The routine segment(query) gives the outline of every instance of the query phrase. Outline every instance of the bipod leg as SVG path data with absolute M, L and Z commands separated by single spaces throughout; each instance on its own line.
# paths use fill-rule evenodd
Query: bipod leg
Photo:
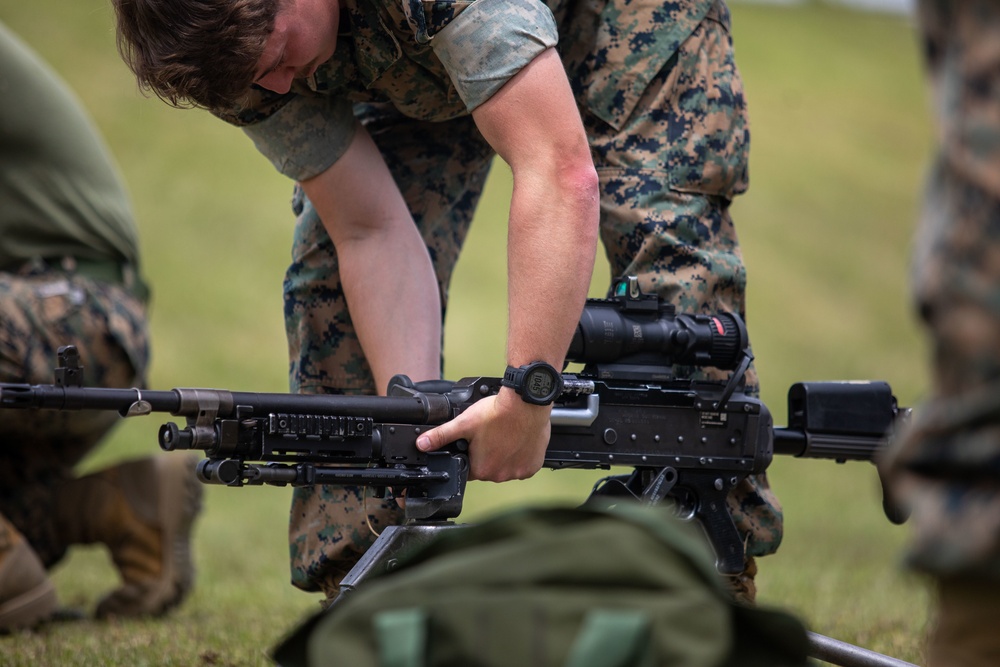
M 333 607 L 360 584 L 375 575 L 393 570 L 398 563 L 398 558 L 404 553 L 427 542 L 442 531 L 460 527 L 460 525 L 449 522 L 435 522 L 393 526 L 386 527 L 368 550 L 340 583 L 340 592 L 328 607 Z
M 808 636 L 810 644 L 810 657 L 825 662 L 842 667 L 918 667 L 912 663 L 901 660 L 848 643 L 809 631 Z

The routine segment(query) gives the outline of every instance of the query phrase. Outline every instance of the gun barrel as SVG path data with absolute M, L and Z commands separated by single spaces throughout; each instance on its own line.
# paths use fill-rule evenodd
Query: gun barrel
M 801 382 L 791 386 L 788 393 L 788 428 L 774 428 L 774 453 L 805 458 L 829 459 L 838 461 L 855 460 L 873 461 L 888 444 L 896 419 L 901 413 L 888 383 L 879 381 L 847 382 Z
M 55 385 L 6 384 L 0 384 L 0 406 L 7 408 L 68 410 L 116 410 L 123 413 L 132 405 L 139 401 L 146 401 L 152 411 L 177 413 L 180 406 L 180 398 L 175 392 L 132 389 L 67 387 Z
M 779 455 L 840 461 L 852 460 L 873 461 L 888 442 L 886 437 L 874 435 L 867 437 L 863 436 L 813 433 L 787 428 L 774 428 L 774 453 Z
M 254 414 L 281 413 L 305 413 L 318 415 L 367 417 L 399 423 L 426 424 L 440 423 L 452 417 L 452 406 L 446 395 L 420 394 L 405 397 L 285 394 L 276 393 L 236 392 L 212 389 L 192 389 L 152 390 L 1 383 L 0 388 L 0 408 L 73 410 L 115 410 L 126 416 L 133 406 L 140 403 L 144 405 L 143 415 L 149 412 L 164 412 L 180 416 L 196 416 L 211 402 L 219 417 L 234 418 L 236 406 L 251 408 Z

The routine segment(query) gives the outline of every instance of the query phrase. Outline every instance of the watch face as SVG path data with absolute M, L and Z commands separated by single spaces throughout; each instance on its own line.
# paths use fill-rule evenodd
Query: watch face
M 550 373 L 545 369 L 534 369 L 527 375 L 525 383 L 525 391 L 535 398 L 542 399 L 547 397 L 552 393 L 554 385 L 554 379 Z

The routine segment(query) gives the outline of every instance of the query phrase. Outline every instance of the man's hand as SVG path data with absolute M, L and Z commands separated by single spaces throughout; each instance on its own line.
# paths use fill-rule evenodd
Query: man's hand
M 384 160 L 367 132 L 359 126 L 347 152 L 331 167 L 315 178 L 302 182 L 302 186 L 316 209 L 336 248 L 343 288 L 355 329 L 373 373 L 377 390 L 384 393 L 392 375 L 403 373 L 416 380 L 440 378 L 441 308 L 437 281 L 427 249 Z
M 526 403 L 510 389 L 503 388 L 497 396 L 485 398 L 476 402 L 454 419 L 427 432 L 418 438 L 416 446 L 423 451 L 433 451 L 459 439 L 467 439 L 470 443 L 470 479 L 498 482 L 531 477 L 541 468 L 549 440 L 551 406 L 539 406 Z

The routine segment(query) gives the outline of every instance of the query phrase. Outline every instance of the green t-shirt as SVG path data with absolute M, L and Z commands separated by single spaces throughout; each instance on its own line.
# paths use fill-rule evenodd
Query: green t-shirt
M 19 38 L 0 22 L 0 148 L 0 270 L 12 270 L 34 257 L 51 258 L 70 256 L 83 260 L 110 260 L 138 266 L 138 237 L 128 196 L 116 166 L 98 132 L 67 85 Z

